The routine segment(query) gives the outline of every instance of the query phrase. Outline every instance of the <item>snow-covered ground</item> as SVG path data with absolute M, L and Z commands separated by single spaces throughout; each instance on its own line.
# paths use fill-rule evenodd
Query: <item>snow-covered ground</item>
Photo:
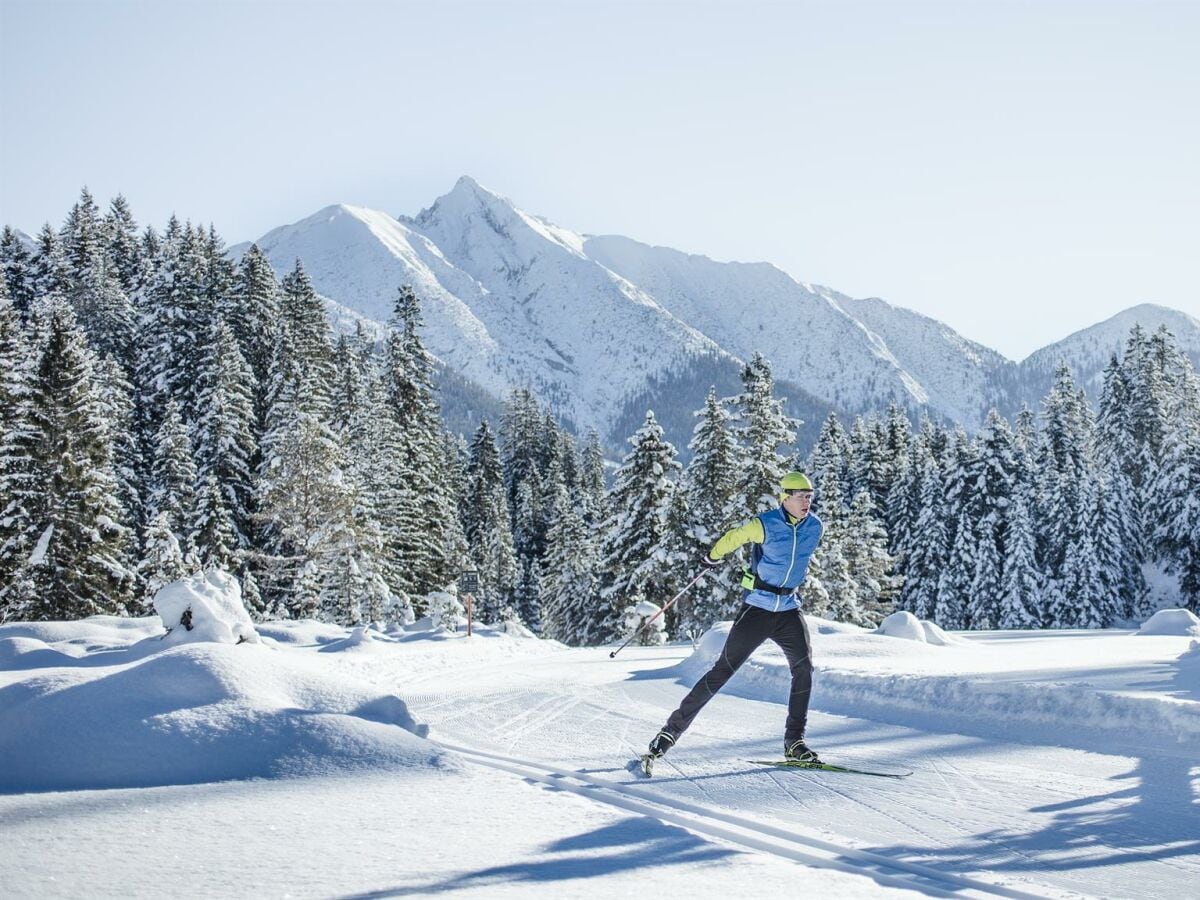
M 779 755 L 787 680 L 782 654 L 764 647 L 708 707 L 648 782 L 625 769 L 720 648 L 725 625 L 692 646 L 577 649 L 479 628 L 471 638 L 422 623 L 385 632 L 301 622 L 259 625 L 259 641 L 193 640 L 153 618 L 0 625 L 0 883 L 6 896 L 398 896 L 448 893 L 481 896 L 873 896 L 902 891 L 930 895 L 1193 897 L 1200 880 L 1200 638 L 1194 618 L 1160 622 L 1146 631 L 953 634 L 931 643 L 900 621 L 879 634 L 810 619 L 817 670 L 809 743 L 831 761 L 914 771 L 905 779 L 768 769 L 745 762 Z

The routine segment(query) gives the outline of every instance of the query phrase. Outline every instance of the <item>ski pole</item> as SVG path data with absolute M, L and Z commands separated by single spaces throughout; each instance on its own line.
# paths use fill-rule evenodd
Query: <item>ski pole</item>
M 683 596 L 683 594 L 706 574 L 708 569 L 704 568 L 694 578 L 656 613 L 648 620 L 618 648 L 610 653 L 610 658 L 613 658 L 651 625 L 654 621 Z

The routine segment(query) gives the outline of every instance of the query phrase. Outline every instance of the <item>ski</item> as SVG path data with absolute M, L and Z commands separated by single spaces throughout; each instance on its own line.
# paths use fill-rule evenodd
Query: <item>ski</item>
M 806 762 L 794 760 L 746 760 L 752 764 L 782 768 L 799 769 L 863 775 L 878 777 L 899 778 L 907 777 L 912 775 L 913 771 L 885 772 L 867 770 L 821 762 Z

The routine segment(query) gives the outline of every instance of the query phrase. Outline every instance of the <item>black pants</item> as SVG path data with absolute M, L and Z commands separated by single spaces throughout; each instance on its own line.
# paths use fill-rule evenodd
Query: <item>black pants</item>
M 812 683 L 812 666 L 807 625 L 798 609 L 774 612 L 744 603 L 735 620 L 720 656 L 710 671 L 696 684 L 669 718 L 664 730 L 677 738 L 689 727 L 698 713 L 760 645 L 767 639 L 774 640 L 786 656 L 791 672 L 791 684 L 785 733 L 785 744 L 802 739 L 804 735 Z

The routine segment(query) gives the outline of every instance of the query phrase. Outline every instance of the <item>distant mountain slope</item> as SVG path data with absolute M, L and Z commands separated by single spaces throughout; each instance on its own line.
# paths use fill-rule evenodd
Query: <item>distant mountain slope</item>
M 758 350 L 771 360 L 777 377 L 789 379 L 841 410 L 856 410 L 895 400 L 905 406 L 921 405 L 929 400 L 923 385 L 900 365 L 885 344 L 833 302 L 768 263 L 724 263 L 666 248 L 648 246 L 620 236 L 588 237 L 584 249 L 589 256 L 644 289 L 675 316 L 692 324 L 733 355 L 745 360 Z
M 1172 332 L 1181 348 L 1200 369 L 1200 320 L 1180 311 L 1153 304 L 1141 304 L 1123 311 L 1097 324 L 1077 332 L 1030 355 L 1020 365 L 1020 383 L 1018 389 L 1023 400 L 1034 407 L 1048 391 L 1060 361 L 1065 361 L 1074 374 L 1077 383 L 1085 388 L 1092 403 L 1096 402 L 1102 386 L 1104 369 L 1113 353 L 1122 354 L 1131 329 L 1138 324 L 1149 334 L 1164 325 Z
M 822 287 L 815 289 L 828 297 L 865 326 L 883 338 L 899 363 L 918 377 L 928 393 L 930 405 L 955 421 L 970 424 L 982 421 L 990 407 L 1009 405 L 1004 385 L 1017 365 L 999 353 L 964 337 L 940 321 L 888 303 L 878 298 L 855 299 Z
M 892 402 L 975 428 L 993 404 L 1010 416 L 1022 401 L 1038 406 L 1059 358 L 1066 358 L 1094 398 L 1109 352 L 1120 349 L 1135 320 L 1150 330 L 1167 323 L 1193 358 L 1200 363 L 1200 323 L 1190 316 L 1162 307 L 1141 305 L 1042 350 L 1018 365 L 935 320 L 875 298 L 859 299 L 798 280 L 769 263 L 725 263 L 616 236 L 583 236 L 528 213 L 464 176 L 452 190 L 415 216 L 395 218 L 379 211 L 344 205 L 331 206 L 295 224 L 274 229 L 257 242 L 282 276 L 299 257 L 342 328 L 353 329 L 358 319 L 386 322 L 398 286 L 411 283 L 423 300 L 426 345 L 469 392 L 500 399 L 513 387 L 529 387 L 562 418 L 581 428 L 593 427 L 617 445 L 630 422 L 640 423 L 645 405 L 655 405 L 672 424 L 673 439 L 685 444 L 690 431 L 685 406 L 698 407 L 710 383 L 723 383 L 755 351 L 765 354 L 799 414 L 810 420 L 831 408 L 844 415 L 879 409 Z

